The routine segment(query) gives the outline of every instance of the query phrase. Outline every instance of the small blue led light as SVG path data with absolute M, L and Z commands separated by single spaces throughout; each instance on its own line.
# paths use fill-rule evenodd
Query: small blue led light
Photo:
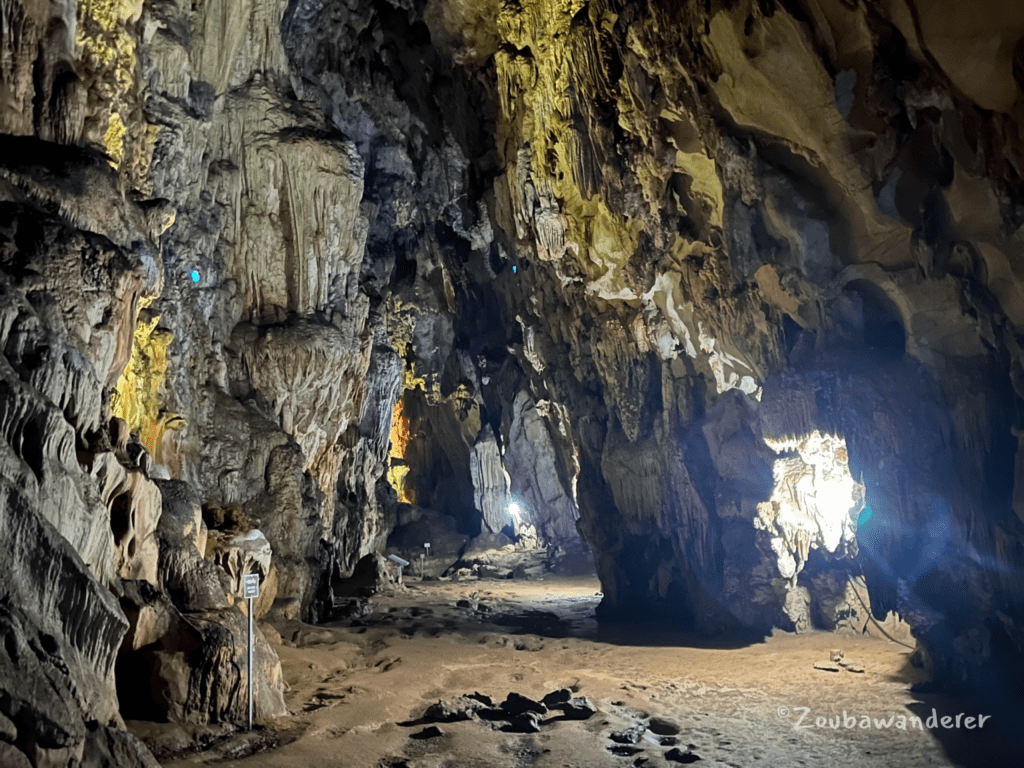
M 193 269 L 190 274 L 193 283 L 199 283 L 201 279 L 201 273 L 197 270 Z
M 513 265 L 512 268 L 512 272 L 514 275 L 517 271 L 517 265 Z

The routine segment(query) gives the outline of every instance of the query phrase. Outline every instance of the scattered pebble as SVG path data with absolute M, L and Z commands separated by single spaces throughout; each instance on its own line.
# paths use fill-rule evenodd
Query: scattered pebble
M 482 709 L 492 704 L 483 702 L 478 698 L 471 696 L 462 696 L 452 700 L 440 701 L 431 705 L 427 709 L 423 716 L 424 720 L 430 722 L 452 722 L 472 719 L 473 714 Z
M 631 756 L 643 751 L 642 749 L 634 746 L 614 744 L 616 745 L 610 745 L 607 749 L 613 754 L 621 756 Z
M 521 714 L 525 712 L 532 712 L 538 714 L 545 714 L 548 708 L 543 704 L 520 694 L 512 691 L 501 705 L 502 709 L 509 713 L 514 715 Z
M 647 724 L 647 728 L 653 733 L 660 736 L 675 736 L 679 734 L 680 730 L 678 726 L 671 722 L 662 718 L 656 717 L 652 717 Z
M 559 705 L 569 702 L 572 697 L 572 691 L 568 688 L 563 688 L 546 694 L 540 702 L 549 708 L 554 708 Z
M 685 764 L 692 763 L 703 759 L 698 755 L 689 751 L 684 752 L 677 748 L 673 748 L 665 754 L 665 758 L 670 761 Z
M 568 702 L 560 707 L 565 717 L 571 720 L 585 720 L 596 714 L 597 710 L 595 706 L 585 697 L 574 697 Z
M 506 726 L 501 728 L 502 731 L 517 733 L 536 733 L 540 731 L 539 717 L 537 713 L 531 711 L 527 711 L 520 714 L 508 716 Z
M 643 736 L 646 730 L 646 726 L 638 724 L 622 731 L 618 731 L 610 733 L 610 738 L 614 741 L 620 744 L 636 744 Z

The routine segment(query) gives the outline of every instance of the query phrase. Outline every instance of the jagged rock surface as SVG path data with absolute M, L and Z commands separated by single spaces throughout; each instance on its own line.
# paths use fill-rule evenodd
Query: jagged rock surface
M 537 397 L 570 410 L 571 437 L 558 441 L 561 477 L 577 476 L 581 531 L 593 547 L 605 592 L 602 614 L 608 618 L 673 613 L 706 632 L 733 626 L 786 625 L 787 592 L 766 539 L 752 530 L 758 504 L 772 497 L 771 456 L 763 439 L 800 438 L 818 428 L 847 438 L 851 467 L 875 516 L 863 528 L 861 555 L 828 566 L 866 576 L 876 612 L 899 608 L 936 656 L 943 680 L 969 683 L 991 649 L 1010 665 L 1022 650 L 1019 568 L 1019 465 L 1020 368 L 1015 267 L 1021 260 L 1021 84 L 1010 87 L 1010 60 L 945 46 L 946 21 L 917 4 L 741 3 L 719 6 L 528 1 L 469 10 L 457 2 L 432 23 L 460 62 L 485 72 L 492 53 L 499 108 L 495 140 L 504 173 L 495 182 L 494 214 L 509 261 L 495 282 L 524 331 L 516 353 Z M 1010 47 L 1023 18 L 992 4 L 970 22 Z M 969 587 L 953 595 L 939 586 L 966 573 Z M 963 74 L 968 61 L 993 80 Z M 895 531 L 931 531 L 928 542 Z
M 57 724 L 43 735 L 5 710 L 18 735 L 0 738 L 3 759 L 21 760 L 29 742 L 87 762 L 144 751 L 117 730 L 116 668 L 149 675 L 137 705 L 151 714 L 201 722 L 238 717 L 239 612 L 233 593 L 242 570 L 258 564 L 268 601 L 311 620 L 331 613 L 333 583 L 384 544 L 408 508 L 437 512 L 399 526 L 395 541 L 410 549 L 443 535 L 452 563 L 468 539 L 504 527 L 513 501 L 547 547 L 591 546 L 605 593 L 602 619 L 672 616 L 701 631 L 867 622 L 849 606 L 854 597 L 880 619 L 898 611 L 929 650 L 942 680 L 961 684 L 1019 663 L 1024 646 L 1024 444 L 1021 330 L 1024 319 L 1024 159 L 1020 8 L 990 0 L 978 4 L 804 0 L 713 3 L 524 0 L 520 2 L 283 0 L 93 4 L 0 0 L 0 132 L 0 428 L 1 560 L 19 576 L 5 584 L 7 636 L 42 650 L 31 669 L 5 667 L 3 684 Z M 758 505 L 801 498 L 773 488 L 774 443 L 796 444 L 814 430 L 842 437 L 865 505 L 843 510 L 842 548 L 825 535 L 790 541 Z M 245 558 L 199 511 L 238 510 L 231 537 L 262 532 L 272 555 Z M 261 714 L 280 713 L 280 670 L 270 646 L 261 649 Z M 401 506 L 384 473 L 393 459 L 407 470 Z M 396 412 L 403 454 L 389 444 Z
M 108 452 L 105 391 L 127 361 L 138 298 L 155 287 L 151 246 L 145 231 L 134 231 L 136 246 L 126 250 L 117 222 L 142 220 L 139 208 L 129 201 L 106 200 L 98 205 L 123 214 L 104 223 L 81 190 L 91 179 L 115 188 L 112 171 L 96 153 L 75 153 L 34 140 L 7 138 L 0 192 L 0 295 L 0 525 L 3 529 L 0 557 L 6 576 L 2 586 L 4 648 L 3 715 L 14 723 L 14 732 L 5 734 L 5 759 L 36 765 L 65 764 L 74 759 L 87 766 L 122 759 L 155 766 L 144 746 L 122 731 L 114 680 L 114 662 L 129 624 L 112 593 L 124 578 L 155 578 L 155 529 L 160 513 L 160 493 L 142 473 L 125 468 Z M 76 228 L 83 220 L 97 226 L 95 232 Z M 52 196 L 40 191 L 44 186 L 62 195 Z

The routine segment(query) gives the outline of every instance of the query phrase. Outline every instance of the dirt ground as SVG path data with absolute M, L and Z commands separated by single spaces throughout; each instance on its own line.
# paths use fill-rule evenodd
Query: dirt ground
M 592 616 L 601 596 L 596 578 L 550 578 L 536 581 L 413 582 L 394 595 L 373 597 L 374 614 L 321 628 L 295 623 L 277 626 L 283 641 L 273 636 L 288 685 L 288 717 L 259 725 L 250 734 L 230 727 L 188 730 L 169 724 L 129 723 L 169 767 L 205 765 L 284 768 L 549 768 L 656 767 L 688 764 L 750 768 L 761 766 L 1019 766 L 1020 752 L 1009 741 L 1016 727 L 1000 721 L 1000 711 L 909 691 L 922 674 L 909 664 L 910 649 L 886 640 L 829 633 L 777 634 L 759 643 L 727 647 L 669 634 L 665 627 L 598 627 Z M 597 708 L 588 719 L 572 720 L 556 709 L 539 716 L 539 733 L 511 733 L 509 722 L 477 718 L 454 722 L 430 722 L 422 717 L 431 704 L 478 692 L 499 706 L 512 691 L 535 700 L 565 687 Z M 851 668 L 834 665 L 835 671 L 816 669 L 815 663 L 829 664 L 831 650 L 840 648 Z M 962 713 L 961 728 L 942 728 L 941 718 Z M 989 715 L 982 726 L 968 730 L 967 716 Z

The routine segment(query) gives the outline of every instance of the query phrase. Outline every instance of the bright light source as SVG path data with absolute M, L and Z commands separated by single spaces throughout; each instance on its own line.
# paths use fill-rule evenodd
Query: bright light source
M 794 584 L 812 549 L 821 549 L 840 557 L 856 555 L 856 528 L 859 514 L 864 507 L 864 486 L 853 478 L 849 471 L 847 447 L 844 438 L 816 431 L 800 437 L 777 440 L 765 438 L 766 444 L 778 453 L 798 454 L 779 458 L 773 468 L 775 487 L 770 500 L 759 504 L 755 526 L 771 534 L 771 545 L 777 557 L 780 574 Z
M 520 508 L 518 504 L 514 502 L 509 505 L 509 510 L 510 514 L 514 517 L 518 516 L 520 512 Z
M 190 274 L 191 279 L 193 283 L 199 283 L 201 280 L 201 274 L 197 269 L 193 269 Z

